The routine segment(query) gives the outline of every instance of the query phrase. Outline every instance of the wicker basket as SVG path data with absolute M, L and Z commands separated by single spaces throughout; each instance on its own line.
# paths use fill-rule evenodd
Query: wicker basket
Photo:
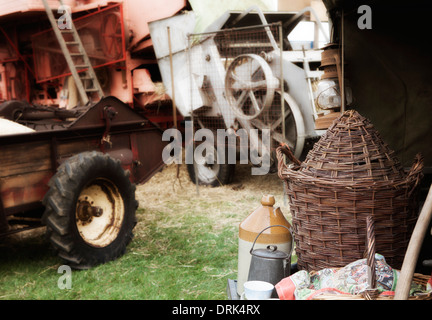
M 370 215 L 366 220 L 366 249 L 365 253 L 369 270 L 373 270 L 370 281 L 370 288 L 359 294 L 352 294 L 344 293 L 340 294 L 332 293 L 319 293 L 313 296 L 310 300 L 393 300 L 394 296 L 391 294 L 380 294 L 377 288 L 377 284 L 375 262 L 376 243 L 374 223 L 372 218 Z M 413 276 L 412 281 L 421 286 L 425 290 L 427 286 L 427 282 L 432 277 L 416 273 Z M 432 292 L 428 292 L 424 293 L 419 293 L 409 296 L 407 300 L 432 300 Z M 315 274 L 311 271 L 311 275 Z
M 310 300 L 393 300 L 395 296 L 391 295 L 380 295 L 377 290 L 368 290 L 358 295 L 348 294 L 343 294 L 323 293 L 315 296 Z M 413 276 L 413 281 L 425 287 L 426 287 L 427 283 L 430 278 L 430 276 L 415 273 Z M 432 291 L 427 293 L 423 293 L 416 295 L 409 296 L 407 300 L 432 300 Z
M 345 112 L 334 122 L 309 153 L 303 163 L 297 160 L 287 146 L 278 147 L 277 151 L 279 176 L 285 183 L 293 220 L 293 227 L 299 269 L 308 271 L 319 270 L 325 268 L 342 267 L 355 260 L 361 259 L 365 250 L 366 217 L 372 216 L 375 227 L 377 252 L 383 255 L 391 266 L 397 269 L 401 267 L 404 255 L 417 218 L 418 205 L 415 200 L 415 190 L 422 176 L 423 161 L 421 156 L 417 155 L 410 172 L 406 173 L 392 151 L 382 140 L 379 134 L 370 122 L 355 111 L 351 110 Z M 295 164 L 290 169 L 285 163 L 284 154 Z

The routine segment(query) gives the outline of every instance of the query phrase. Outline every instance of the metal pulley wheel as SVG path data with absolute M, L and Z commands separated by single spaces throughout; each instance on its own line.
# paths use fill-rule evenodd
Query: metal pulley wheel
M 282 103 L 280 91 L 275 91 L 274 98 L 272 105 L 262 112 L 260 116 L 250 121 L 251 125 L 260 130 L 266 129 L 270 130 L 272 145 L 272 149 L 274 149 L 281 144 L 287 144 L 296 156 L 296 157 L 300 158 L 304 148 L 306 136 L 304 119 L 299 107 L 295 100 L 286 92 L 283 94 L 284 102 L 283 100 L 284 113 L 282 113 L 281 105 Z M 272 159 L 273 165 L 277 163 L 276 155 L 274 153 Z M 282 129 L 284 124 L 285 130 Z
M 225 91 L 226 97 L 236 115 L 242 119 L 249 120 L 253 119 L 259 116 L 265 109 L 271 105 L 274 97 L 275 90 L 279 88 L 279 80 L 273 76 L 273 72 L 268 64 L 261 56 L 254 54 L 244 54 L 239 56 L 234 59 L 228 68 L 225 79 Z
M 123 54 L 123 45 L 122 24 L 121 17 L 120 13 L 116 12 L 108 12 L 103 18 L 100 33 L 103 50 L 104 53 L 108 59 L 112 59 L 114 60 L 121 59 Z

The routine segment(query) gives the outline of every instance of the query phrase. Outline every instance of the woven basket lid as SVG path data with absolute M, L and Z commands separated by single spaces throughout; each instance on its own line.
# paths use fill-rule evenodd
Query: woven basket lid
M 301 165 L 299 171 L 309 176 L 340 181 L 351 181 L 355 183 L 381 181 L 397 181 L 405 179 L 406 175 L 400 163 L 394 153 L 382 139 L 379 133 L 374 127 L 369 120 L 362 116 L 356 110 L 348 110 L 343 113 L 333 123 L 308 154 L 305 160 Z

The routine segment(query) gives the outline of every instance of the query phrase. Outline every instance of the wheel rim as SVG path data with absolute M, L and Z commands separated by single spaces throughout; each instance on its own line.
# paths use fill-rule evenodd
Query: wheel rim
M 206 183 L 210 184 L 211 183 L 217 179 L 217 175 L 219 171 L 219 165 L 217 164 L 209 164 L 205 163 L 207 164 L 196 164 L 198 179 L 203 182 Z
M 85 187 L 79 195 L 76 207 L 76 223 L 78 231 L 82 239 L 88 244 L 95 247 L 104 247 L 112 243 L 118 236 L 123 221 L 125 209 L 123 199 L 116 186 L 110 180 L 100 178 L 93 181 Z
M 282 143 L 287 144 L 292 150 L 296 150 L 297 146 L 298 135 L 298 131 L 297 127 L 296 120 L 292 111 L 291 107 L 286 99 L 284 104 L 285 110 L 285 120 L 282 119 L 281 104 L 281 97 L 280 92 L 276 92 L 274 100 L 274 104 L 269 111 L 270 115 L 265 121 L 269 126 L 276 146 Z M 282 121 L 285 121 L 285 135 L 283 135 L 282 125 Z
M 276 90 L 273 103 L 266 112 L 262 113 L 258 118 L 251 120 L 253 126 L 259 129 L 269 129 L 271 133 L 272 141 L 273 146 L 277 146 L 281 143 L 287 144 L 295 153 L 296 157 L 299 157 L 303 149 L 305 138 L 304 122 L 301 113 L 296 105 L 294 100 L 286 93 L 284 93 L 285 119 L 285 137 L 283 134 L 282 125 L 281 96 L 280 92 Z
M 207 147 L 211 148 L 211 152 L 202 157 L 199 162 L 195 162 L 196 173 L 199 181 L 200 181 L 206 184 L 210 184 L 214 182 L 217 178 L 220 168 L 217 158 L 218 158 L 217 151 L 216 147 Z

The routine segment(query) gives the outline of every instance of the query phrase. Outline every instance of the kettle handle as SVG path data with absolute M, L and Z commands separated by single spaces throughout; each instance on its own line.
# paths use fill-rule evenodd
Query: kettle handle
M 256 237 L 250 250 L 250 254 L 252 254 L 254 247 L 255 244 L 259 236 L 266 230 L 273 227 L 281 227 L 285 228 L 290 232 L 292 240 L 291 250 L 289 254 L 289 258 L 291 256 L 293 249 L 294 245 L 294 241 L 292 229 L 287 227 L 288 226 L 280 225 L 273 225 L 269 226 L 260 231 L 258 235 Z

